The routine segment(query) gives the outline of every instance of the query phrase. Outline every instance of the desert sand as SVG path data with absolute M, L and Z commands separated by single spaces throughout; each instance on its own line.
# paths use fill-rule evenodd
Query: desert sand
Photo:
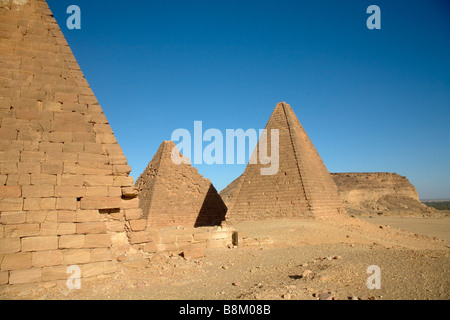
M 259 245 L 241 245 L 231 248 L 207 250 L 205 257 L 195 260 L 186 260 L 179 255 L 163 253 L 150 255 L 148 259 L 123 262 L 119 273 L 84 279 L 80 290 L 68 290 L 64 281 L 38 284 L 31 284 L 3 287 L 0 299 L 186 299 L 190 300 L 215 299 L 242 299 L 246 300 L 275 299 L 292 299 L 306 300 L 323 298 L 344 300 L 351 299 L 450 299 L 449 244 L 450 218 L 380 217 L 367 218 L 346 218 L 322 220 L 284 219 L 242 222 L 233 226 L 242 233 L 247 233 L 248 237 L 269 240 Z M 381 271 L 381 289 L 368 290 L 366 283 L 368 276 L 367 267 L 371 265 L 378 265 Z

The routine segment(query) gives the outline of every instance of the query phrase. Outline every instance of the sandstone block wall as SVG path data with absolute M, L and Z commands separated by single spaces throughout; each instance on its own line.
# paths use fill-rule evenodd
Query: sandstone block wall
M 233 245 L 237 242 L 237 233 L 233 228 L 210 227 L 199 227 L 195 228 L 189 227 L 178 228 L 172 227 L 165 227 L 167 228 L 148 229 L 135 236 L 130 240 L 136 249 L 141 250 L 147 253 L 163 252 L 182 253 L 185 249 L 200 248 L 222 248 Z
M 311 218 L 334 215 L 338 215 L 344 211 L 342 203 L 338 195 L 336 186 L 324 164 L 309 138 L 289 105 L 279 102 L 266 125 L 268 136 L 267 154 L 271 154 L 270 133 L 272 129 L 279 129 L 279 171 L 274 175 L 261 175 L 262 164 L 248 164 L 242 176 L 221 193 L 228 207 L 227 220 L 231 221 L 279 217 L 294 217 Z
M 113 272 L 116 266 L 115 259 L 128 244 L 127 232 L 131 235 L 142 214 L 133 184 L 133 178 L 129 176 L 131 169 L 97 100 L 91 90 L 46 2 L 42 0 L 0 1 L 0 284 L 13 284 L 67 279 L 67 266 L 74 264 L 81 266 L 83 277 Z
M 148 222 L 148 228 L 174 226 L 189 226 L 191 227 L 220 225 L 225 219 L 227 208 L 210 181 L 204 178 L 198 173 L 196 169 L 189 164 L 175 164 L 171 159 L 171 151 L 176 148 L 174 143 L 170 141 L 165 141 L 161 145 L 154 157 L 140 177 L 136 180 L 136 187 L 139 191 L 139 195 L 140 205 Z

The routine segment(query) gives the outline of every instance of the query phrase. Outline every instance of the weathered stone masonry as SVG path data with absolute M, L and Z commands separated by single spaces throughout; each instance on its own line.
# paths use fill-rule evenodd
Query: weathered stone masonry
M 67 279 L 67 266 L 75 264 L 81 267 L 83 277 L 114 272 L 116 265 L 115 258 L 130 248 L 127 236 L 142 228 L 138 222 L 142 214 L 127 161 L 100 106 L 91 90 L 46 2 L 42 0 L 28 0 L 17 6 L 18 1 L 0 1 L 0 284 L 14 284 Z
M 277 105 L 266 126 L 269 141 L 267 146 L 268 154 L 271 154 L 270 133 L 272 129 L 279 129 L 279 171 L 274 175 L 261 175 L 261 168 L 265 166 L 259 162 L 255 164 L 248 164 L 242 176 L 230 184 L 221 194 L 228 207 L 227 220 L 232 221 L 247 220 L 278 217 L 290 217 L 313 218 L 331 216 L 345 213 L 342 202 L 338 195 L 337 187 L 323 162 L 290 106 L 284 102 Z

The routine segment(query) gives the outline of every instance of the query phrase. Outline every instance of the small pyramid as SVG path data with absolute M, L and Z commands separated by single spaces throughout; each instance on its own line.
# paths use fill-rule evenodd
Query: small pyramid
M 344 211 L 342 203 L 339 197 L 336 185 L 315 148 L 290 106 L 283 102 L 277 104 L 266 126 L 267 134 L 267 152 L 270 157 L 271 151 L 270 135 L 272 129 L 279 129 L 279 168 L 277 173 L 273 175 L 261 175 L 261 168 L 269 167 L 258 162 L 254 164 L 248 164 L 242 176 L 234 181 L 225 189 L 221 193 L 228 207 L 227 219 L 231 221 L 277 217 L 295 217 L 312 218 L 335 215 L 339 214 Z M 256 151 L 260 149 L 259 141 Z
M 182 164 L 175 164 L 171 159 L 172 151 L 181 156 L 173 141 L 164 141 L 147 167 L 137 180 L 135 185 L 139 192 L 140 205 L 147 220 L 147 228 L 156 228 L 174 226 L 182 226 L 195 227 L 220 225 L 225 219 L 227 208 L 211 182 L 200 175 L 196 169 L 190 165 L 189 159 L 185 158 Z

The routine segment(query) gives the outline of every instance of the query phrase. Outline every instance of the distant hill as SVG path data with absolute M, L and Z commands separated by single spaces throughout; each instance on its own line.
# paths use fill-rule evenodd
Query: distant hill
M 438 210 L 450 210 L 450 200 L 424 200 L 421 202 L 430 207 L 432 207 Z

